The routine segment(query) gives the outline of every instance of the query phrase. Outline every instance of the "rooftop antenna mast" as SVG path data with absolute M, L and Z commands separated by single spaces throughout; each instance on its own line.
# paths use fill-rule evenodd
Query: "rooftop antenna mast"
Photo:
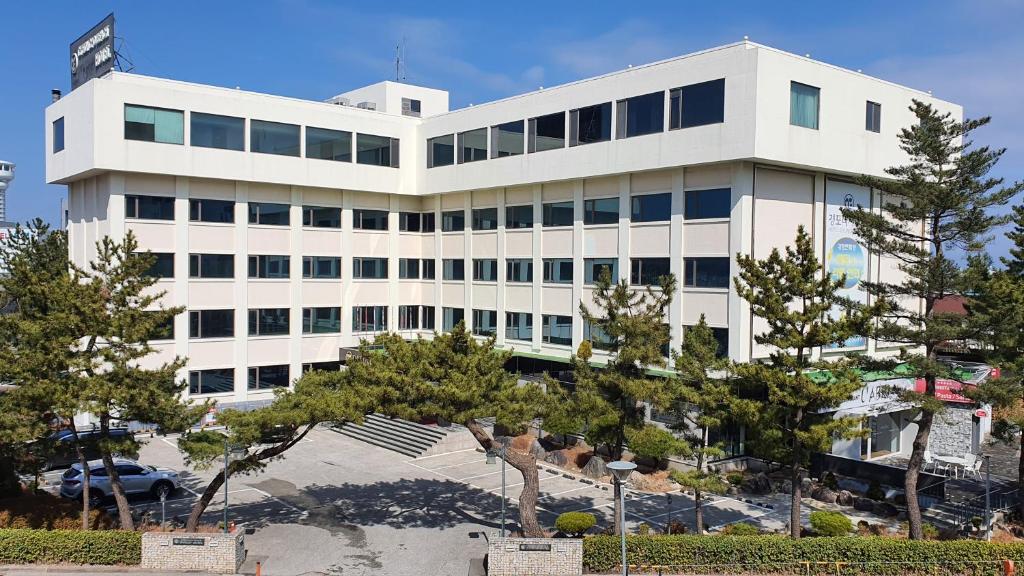
M 126 54 L 126 40 L 122 37 L 115 37 L 115 41 L 120 42 L 120 49 L 115 46 L 114 55 L 114 65 L 115 69 L 121 72 L 132 72 L 135 68 L 134 64 Z
M 406 40 L 403 35 L 401 42 L 396 45 L 396 58 L 395 62 L 396 74 L 396 82 L 404 82 L 406 79 L 405 60 Z

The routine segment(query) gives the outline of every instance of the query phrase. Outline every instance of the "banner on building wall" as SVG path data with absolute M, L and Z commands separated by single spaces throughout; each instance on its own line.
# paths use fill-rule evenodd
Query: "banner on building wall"
M 859 237 L 855 234 L 853 224 L 842 215 L 842 208 L 871 207 L 871 192 L 868 188 L 840 181 L 828 180 L 826 184 L 825 205 L 825 269 L 832 278 L 839 279 L 845 275 L 845 283 L 840 291 L 841 295 L 855 302 L 867 305 L 867 294 L 861 282 L 868 280 L 868 250 Z M 828 346 L 828 350 L 861 349 L 866 347 L 866 339 L 862 336 L 854 336 L 842 344 Z M 832 314 L 838 314 L 839 310 L 834 310 Z

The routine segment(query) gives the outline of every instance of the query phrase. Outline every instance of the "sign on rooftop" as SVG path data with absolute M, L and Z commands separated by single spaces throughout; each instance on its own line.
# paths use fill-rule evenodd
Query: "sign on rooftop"
M 71 89 L 73 90 L 92 79 L 109 73 L 113 68 L 115 60 L 114 53 L 114 27 L 115 21 L 113 12 L 86 33 L 70 44 Z

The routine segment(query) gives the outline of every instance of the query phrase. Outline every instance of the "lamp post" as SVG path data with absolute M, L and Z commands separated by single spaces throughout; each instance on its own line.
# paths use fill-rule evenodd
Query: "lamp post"
M 992 531 L 992 518 L 990 496 L 991 485 L 990 462 L 990 455 L 984 455 L 986 472 L 985 493 L 985 515 L 986 537 L 986 541 L 991 541 Z
M 486 460 L 487 464 L 494 464 L 496 455 L 500 455 L 502 461 L 501 468 L 501 518 L 500 537 L 505 538 L 506 514 L 506 491 L 505 469 L 507 450 L 506 446 L 503 442 L 498 450 L 492 449 L 488 450 Z
M 628 576 L 628 570 L 626 550 L 625 506 L 624 497 L 624 483 L 628 478 L 631 472 L 636 469 L 636 463 L 620 460 L 606 464 L 607 468 L 611 471 L 615 480 L 615 484 L 619 499 L 618 500 L 619 514 L 618 520 L 620 527 L 622 572 L 623 576 Z
M 229 438 L 225 433 L 224 440 L 224 456 L 223 475 L 224 499 L 223 522 L 223 533 L 228 534 L 228 479 L 229 465 L 232 459 L 233 454 L 237 459 L 243 457 L 245 450 L 235 450 L 234 455 L 230 450 Z

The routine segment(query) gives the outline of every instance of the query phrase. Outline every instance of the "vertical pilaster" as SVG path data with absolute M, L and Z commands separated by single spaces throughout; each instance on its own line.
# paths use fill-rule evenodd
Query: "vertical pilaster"
M 465 326 L 468 331 L 472 332 L 473 328 L 473 320 L 472 316 L 473 302 L 473 253 L 472 240 L 473 234 L 471 226 L 472 224 L 472 203 L 473 191 L 467 191 L 464 195 L 464 218 L 465 226 L 463 231 L 464 239 L 464 269 L 465 273 L 464 286 L 464 316 Z
M 540 350 L 542 343 L 542 312 L 543 306 L 542 295 L 543 273 L 542 240 L 542 196 L 543 190 L 542 185 L 536 183 L 533 187 L 533 216 L 532 239 L 533 268 L 532 299 L 533 322 L 532 339 L 532 346 L 534 351 Z
M 398 331 L 399 327 L 398 319 L 399 271 L 399 223 L 400 197 L 396 194 L 389 194 L 388 232 L 388 324 L 391 331 Z
M 496 231 L 497 257 L 496 330 L 496 345 L 505 346 L 506 319 L 505 308 L 506 264 L 506 258 L 505 254 L 506 248 L 505 231 L 506 221 L 505 202 L 505 188 L 501 188 L 496 191 L 497 215 L 498 226 Z
M 823 173 L 819 172 L 814 174 L 814 186 L 812 198 L 812 208 L 811 229 L 806 232 L 811 235 L 816 258 L 822 264 L 821 275 L 827 274 L 824 255 L 825 251 L 825 191 L 826 181 Z M 821 356 L 822 350 L 819 346 L 811 351 L 812 360 L 818 360 Z
M 235 370 L 235 401 L 244 401 L 248 394 L 248 303 L 247 299 L 248 235 L 248 183 L 237 181 L 235 185 L 235 276 L 234 280 L 235 310 L 234 314 Z
M 107 199 L 107 215 L 106 219 L 109 229 L 107 233 L 113 241 L 119 241 L 125 237 L 125 203 L 124 199 L 125 189 L 125 177 L 123 173 L 115 172 L 109 174 L 109 193 Z M 187 222 L 187 212 L 186 212 L 184 221 Z M 177 215 L 176 210 L 176 222 L 178 222 Z M 101 212 L 97 212 L 97 218 Z
M 342 302 L 342 346 L 354 346 L 359 343 L 354 340 L 352 328 L 353 310 L 352 302 L 354 281 L 353 276 L 353 254 L 352 250 L 353 228 L 353 217 L 352 210 L 353 200 L 351 191 L 344 190 L 342 194 L 342 248 L 341 252 Z
M 439 194 L 434 196 L 434 201 L 435 229 L 433 235 L 435 262 L 434 297 L 434 321 L 435 331 L 439 332 L 443 331 L 443 264 L 442 217 L 442 196 Z
M 753 239 L 755 192 L 755 167 L 749 162 L 734 163 L 731 170 L 731 185 L 732 207 L 730 215 L 729 240 L 730 264 L 730 277 L 735 277 L 740 273 L 734 256 L 738 253 L 748 255 L 752 253 Z M 740 362 L 750 361 L 753 344 L 752 337 L 752 321 L 749 305 L 736 294 L 735 290 L 730 287 L 728 304 L 729 328 L 729 357 Z
M 303 315 L 302 302 L 302 189 L 297 186 L 291 186 L 290 195 L 289 222 L 289 258 L 290 314 L 289 345 L 290 385 L 302 375 L 302 346 L 303 330 L 302 319 Z
M 630 234 L 631 212 L 631 182 L 629 174 L 619 175 L 619 196 L 620 204 L 618 238 L 618 279 L 624 279 L 628 281 L 630 272 Z
M 676 279 L 676 286 L 669 309 L 669 323 L 671 339 L 670 348 L 676 350 L 680 348 L 682 341 L 682 315 L 683 297 L 682 286 L 684 282 L 683 273 L 683 256 L 685 252 L 683 228 L 684 224 L 685 191 L 685 168 L 677 168 L 672 175 L 672 192 L 670 226 L 670 271 Z
M 188 303 L 189 245 L 189 210 L 190 178 L 180 176 L 175 178 L 174 231 L 174 274 L 170 305 L 176 307 L 185 307 Z M 187 309 L 174 318 L 174 347 L 175 355 L 182 358 L 188 358 L 189 328 L 189 313 Z M 120 205 L 121 215 L 115 218 L 111 214 L 111 222 L 119 221 L 123 230 L 124 202 L 111 196 L 112 202 Z M 175 376 L 176 381 L 186 380 L 188 376 L 187 367 L 182 367 Z
M 572 349 L 576 351 L 582 341 L 583 333 L 583 319 L 579 311 L 578 305 L 582 298 L 582 292 L 584 276 L 583 247 L 584 189 L 584 180 L 573 181 L 573 205 L 574 213 L 572 239 L 573 269 L 572 296 Z

